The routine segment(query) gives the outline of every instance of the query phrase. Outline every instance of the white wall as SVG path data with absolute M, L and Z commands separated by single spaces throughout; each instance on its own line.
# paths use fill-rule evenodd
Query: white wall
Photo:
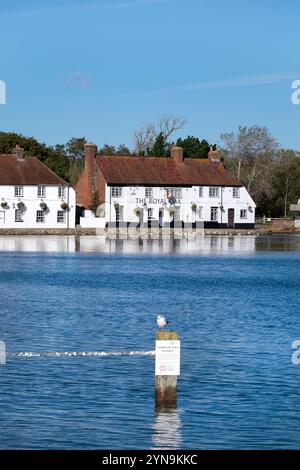
M 45 189 L 45 197 L 42 198 L 38 197 L 38 187 L 34 185 L 23 185 L 23 197 L 15 197 L 14 192 L 14 186 L 7 186 L 1 185 L 0 187 L 0 228 L 39 228 L 43 229 L 54 228 L 75 228 L 75 213 L 76 207 L 75 192 L 72 188 L 65 186 L 65 196 L 63 199 L 58 197 L 58 188 L 61 186 L 50 186 L 44 185 Z M 65 219 L 64 223 L 57 223 L 57 211 L 62 209 L 60 206 L 64 200 L 69 206 L 69 210 L 65 210 Z M 15 222 L 15 210 L 19 201 L 23 202 L 25 206 L 23 213 L 23 222 Z M 48 208 L 45 212 L 45 221 L 36 223 L 36 214 L 37 210 L 41 210 L 40 205 L 42 201 L 46 203 Z M 8 207 L 4 209 L 1 205 L 3 201 L 7 202 Z
M 234 209 L 234 220 L 235 224 L 254 224 L 255 218 L 255 204 L 245 188 L 240 187 L 240 198 L 233 197 L 233 187 L 219 187 L 219 197 L 209 197 L 209 186 L 203 187 L 203 197 L 199 197 L 199 185 L 194 187 L 182 188 L 182 200 L 174 205 L 180 208 L 180 220 L 185 222 L 206 221 L 211 221 L 211 207 L 218 207 L 217 222 L 220 224 L 228 224 L 228 209 Z M 143 201 L 137 201 L 137 199 L 144 200 L 145 196 L 145 187 L 123 187 L 122 197 L 111 197 L 111 187 L 106 185 L 106 200 L 105 215 L 106 221 L 114 222 L 116 213 L 114 205 L 116 203 L 123 207 L 123 220 L 127 222 L 139 222 L 139 217 L 134 213 L 134 209 L 138 207 L 142 209 L 144 213 L 144 221 L 147 221 L 147 207 L 153 209 L 153 216 L 156 221 L 159 217 L 159 210 L 163 210 L 163 221 L 166 223 L 171 221 L 172 217 L 169 211 L 170 205 L 166 198 L 166 188 L 158 187 L 153 187 L 153 199 L 146 198 L 146 208 L 143 207 Z M 241 218 L 241 209 L 246 210 L 246 218 Z M 197 205 L 196 211 L 192 211 L 192 203 Z M 154 199 L 164 199 L 163 203 Z M 202 217 L 200 213 L 200 207 L 202 207 Z

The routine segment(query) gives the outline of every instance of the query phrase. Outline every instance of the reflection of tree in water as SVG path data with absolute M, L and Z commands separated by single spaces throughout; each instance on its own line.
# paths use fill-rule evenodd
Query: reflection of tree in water
M 153 429 L 152 441 L 155 449 L 164 449 L 169 448 L 176 449 L 180 448 L 182 440 L 181 429 L 182 423 L 177 409 L 175 407 L 171 408 L 157 408 L 156 411 L 155 418 L 152 429 Z

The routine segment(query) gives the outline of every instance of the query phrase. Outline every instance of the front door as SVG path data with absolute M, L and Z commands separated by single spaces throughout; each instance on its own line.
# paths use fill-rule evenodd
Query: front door
M 0 226 L 5 224 L 5 211 L 0 211 Z
M 159 227 L 162 227 L 163 225 L 163 213 L 164 209 L 160 209 L 159 212 Z
M 228 209 L 228 228 L 234 228 L 234 209 Z

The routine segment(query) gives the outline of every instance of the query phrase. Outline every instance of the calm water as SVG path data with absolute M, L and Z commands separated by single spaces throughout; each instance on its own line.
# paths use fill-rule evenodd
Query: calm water
M 300 366 L 291 365 L 291 342 L 300 338 L 300 236 L 279 236 L 262 238 L 248 237 L 243 238 L 209 237 L 199 241 L 113 241 L 107 242 L 91 237 L 79 241 L 71 238 L 0 237 L 0 338 L 6 341 L 7 351 L 150 351 L 154 349 L 155 319 L 157 313 L 165 312 L 182 340 L 182 374 L 178 382 L 178 410 L 156 413 L 153 399 L 154 357 L 136 357 L 8 358 L 6 366 L 0 366 L 0 448 L 52 449 L 151 448 L 247 449 L 300 448 Z

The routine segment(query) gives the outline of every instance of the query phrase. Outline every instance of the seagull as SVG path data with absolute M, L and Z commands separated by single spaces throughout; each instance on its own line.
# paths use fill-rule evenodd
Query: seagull
M 167 319 L 163 316 L 162 315 L 158 315 L 157 318 L 157 323 L 158 327 L 162 329 L 163 328 L 164 328 L 168 323 Z

